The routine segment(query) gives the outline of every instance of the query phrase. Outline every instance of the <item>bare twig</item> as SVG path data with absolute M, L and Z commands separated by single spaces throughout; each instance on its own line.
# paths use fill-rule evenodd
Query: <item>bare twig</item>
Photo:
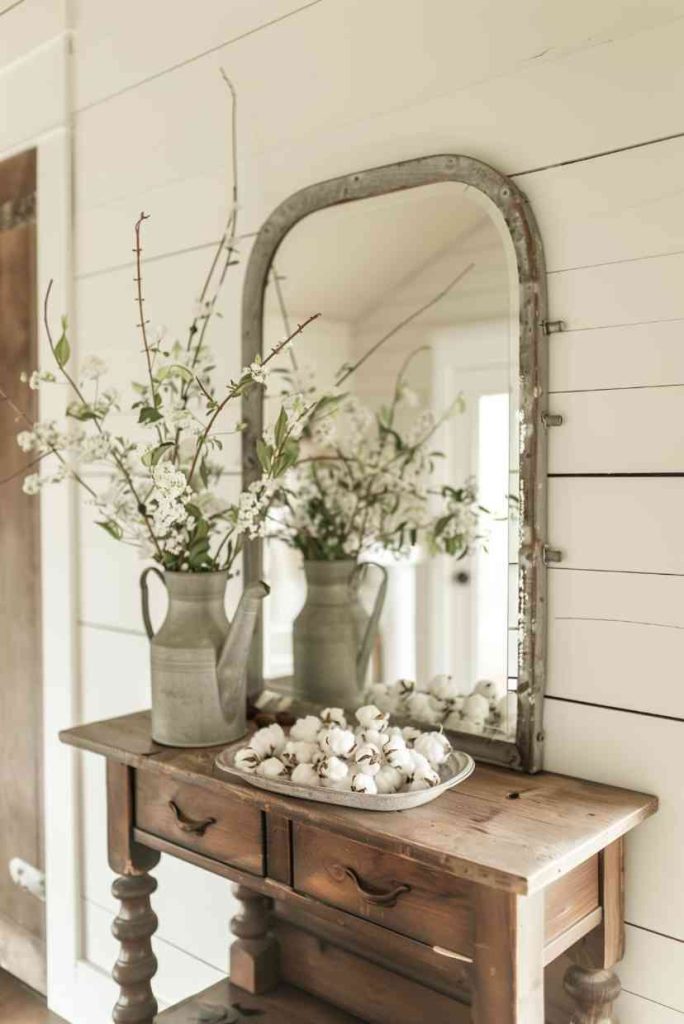
M 381 346 L 402 329 L 442 299 L 459 283 L 463 280 L 468 273 L 474 269 L 475 264 L 471 262 L 468 266 L 455 277 L 449 284 L 430 300 L 422 306 L 414 311 L 396 325 L 367 350 L 361 358 L 354 364 L 342 370 L 335 384 L 339 386 L 373 355 Z
M 141 228 L 144 221 L 150 217 L 142 211 L 135 225 L 135 246 L 134 250 L 136 258 L 136 301 L 138 306 L 140 321 L 138 325 L 140 329 L 146 358 L 153 405 L 155 401 L 155 388 L 152 363 L 152 358 L 148 341 L 146 326 L 148 322 L 145 318 L 144 311 L 144 299 L 142 293 L 142 282 L 141 259 L 142 254 L 141 239 Z
M 144 504 L 141 500 L 134 485 L 133 478 L 122 460 L 112 448 L 111 452 L 112 458 L 124 477 L 135 500 L 139 511 L 158 554 L 161 558 L 162 554 L 161 547 L 154 532 Z M 81 390 L 57 357 L 54 343 L 49 323 L 49 300 L 53 283 L 51 278 L 46 291 L 43 309 L 43 320 L 50 348 L 59 369 L 83 405 L 89 405 Z M 99 434 L 104 436 L 104 431 L 96 416 L 93 421 Z
M 227 404 L 235 397 L 242 385 L 242 379 L 233 384 L 225 398 L 219 403 L 213 412 L 205 429 L 199 438 L 191 466 L 187 476 L 188 483 L 192 480 L 200 454 L 214 423 Z M 260 365 L 264 367 L 274 358 L 298 335 L 312 322 L 321 315 L 317 313 L 312 315 L 295 329 L 292 333 L 272 349 Z

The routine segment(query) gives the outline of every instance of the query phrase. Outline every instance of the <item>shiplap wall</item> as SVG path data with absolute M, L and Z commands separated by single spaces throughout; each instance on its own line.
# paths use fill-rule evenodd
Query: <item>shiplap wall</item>
M 626 991 L 620 1002 L 622 1024 L 681 1024 L 684 1019 L 683 753 L 684 555 L 684 452 L 679 441 L 684 399 L 684 63 L 684 11 L 680 0 L 574 0 L 475 0 L 467 5 L 444 0 L 218 0 L 169 5 L 162 0 L 80 0 L 72 10 L 77 326 L 80 351 L 100 351 L 123 374 L 138 346 L 133 327 L 131 227 L 141 208 L 153 216 L 146 226 L 146 289 L 151 320 L 178 330 L 191 309 L 202 269 L 226 211 L 229 188 L 226 97 L 217 69 L 224 65 L 240 94 L 242 230 L 253 234 L 274 205 L 296 188 L 339 173 L 436 152 L 467 152 L 515 176 L 537 213 L 547 253 L 552 318 L 566 321 L 568 332 L 550 337 L 551 407 L 566 419 L 550 436 L 550 542 L 564 551 L 564 562 L 550 572 L 549 688 L 546 703 L 546 764 L 550 769 L 657 792 L 662 810 L 629 841 L 627 954 L 621 973 Z M 123 712 L 147 704 L 147 653 L 137 609 L 136 561 L 88 525 L 86 509 L 82 517 L 81 611 L 82 713 L 85 719 Z M 165 859 L 159 867 L 159 993 L 166 1002 L 215 979 L 225 965 L 230 898 L 226 884 Z M 90 757 L 83 767 L 84 938 L 87 957 L 107 969 L 116 954 L 108 928 L 113 911 L 105 856 L 102 764 Z M 56 1 L 26 0 L 0 19 L 0 63 L 16 59 L 54 32 Z M 225 303 L 227 316 L 214 338 L 228 371 L 239 360 L 238 273 Z

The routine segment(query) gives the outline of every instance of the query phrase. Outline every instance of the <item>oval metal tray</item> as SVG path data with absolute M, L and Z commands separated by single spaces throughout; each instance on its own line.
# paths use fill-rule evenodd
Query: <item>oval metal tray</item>
M 475 769 L 475 763 L 470 755 L 463 752 L 452 752 L 440 770 L 441 784 L 426 790 L 370 795 L 324 788 L 295 785 L 291 781 L 265 778 L 236 768 L 234 762 L 235 754 L 246 744 L 242 743 L 224 749 L 216 758 L 214 763 L 221 771 L 238 778 L 258 788 L 290 797 L 370 811 L 397 811 L 409 809 L 431 802 L 469 777 Z

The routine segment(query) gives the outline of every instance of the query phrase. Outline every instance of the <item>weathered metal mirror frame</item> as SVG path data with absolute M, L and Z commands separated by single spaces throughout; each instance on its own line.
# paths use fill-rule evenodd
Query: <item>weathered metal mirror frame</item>
M 535 219 L 526 197 L 510 179 L 476 159 L 457 155 L 437 155 L 379 167 L 321 182 L 300 190 L 278 206 L 258 232 L 247 267 L 242 301 L 242 362 L 248 366 L 262 350 L 264 298 L 271 264 L 284 237 L 302 219 L 327 207 L 430 184 L 449 181 L 465 184 L 484 194 L 501 213 L 508 228 L 515 253 L 519 286 L 519 467 L 520 471 L 518 703 L 517 735 L 514 742 L 457 732 L 459 746 L 479 759 L 531 772 L 541 769 L 543 737 L 542 723 L 546 642 L 546 571 L 544 553 L 546 525 L 546 437 L 542 419 L 547 389 L 546 326 L 546 285 L 543 249 Z M 256 388 L 243 399 L 243 483 L 248 484 L 260 474 L 254 443 L 262 430 L 262 395 Z M 262 570 L 262 543 L 252 541 L 245 550 L 244 569 L 246 582 L 260 578 Z M 262 687 L 262 637 L 259 633 L 254 644 L 249 683 L 251 695 Z

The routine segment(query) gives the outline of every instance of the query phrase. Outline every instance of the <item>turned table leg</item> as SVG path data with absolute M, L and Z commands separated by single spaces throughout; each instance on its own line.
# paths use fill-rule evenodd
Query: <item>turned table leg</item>
M 232 944 L 230 952 L 230 982 L 253 994 L 265 993 L 277 986 L 279 979 L 279 962 L 277 941 L 269 931 L 270 915 L 272 907 L 272 900 L 240 884 L 233 886 L 232 892 L 242 904 L 242 910 L 231 919 L 231 931 L 238 938 Z
M 112 1019 L 116 1024 L 153 1024 L 158 1005 L 152 993 L 151 980 L 157 970 L 157 962 L 152 950 L 151 937 L 157 929 L 157 918 L 150 905 L 150 897 L 157 887 L 157 881 L 147 873 L 160 860 L 160 854 L 135 842 L 132 837 L 134 822 L 133 798 L 134 774 L 132 769 L 120 763 L 107 761 L 108 852 L 110 868 L 118 875 L 112 886 L 113 895 L 121 902 L 120 910 L 112 925 L 112 932 L 120 944 L 120 953 L 113 970 L 113 978 L 120 987 L 120 995 L 113 1010 Z
M 157 970 L 157 962 L 152 950 L 151 938 L 157 927 L 157 918 L 150 904 L 150 895 L 157 889 L 157 882 L 148 873 L 138 875 L 120 876 L 112 884 L 112 893 L 121 903 L 121 908 L 112 925 L 112 932 L 121 945 L 119 956 L 113 970 L 113 978 L 120 987 L 120 995 L 113 1011 L 113 1021 L 117 1024 L 152 1024 L 158 1008 L 150 983 Z
M 600 856 L 600 882 L 603 919 L 601 926 L 588 936 L 576 952 L 578 962 L 569 967 L 564 977 L 564 988 L 573 1001 L 576 1008 L 570 1024 L 612 1024 L 615 1020 L 612 1013 L 613 1004 L 621 990 L 620 980 L 612 969 L 623 958 L 625 938 L 624 917 L 625 866 L 624 861 L 624 837 L 604 848 Z
M 569 1024 L 614 1024 L 615 1020 L 612 1013 L 613 1004 L 621 990 L 621 984 L 617 975 L 611 969 L 595 969 L 572 964 L 567 970 L 564 980 L 565 990 L 577 1006 Z

